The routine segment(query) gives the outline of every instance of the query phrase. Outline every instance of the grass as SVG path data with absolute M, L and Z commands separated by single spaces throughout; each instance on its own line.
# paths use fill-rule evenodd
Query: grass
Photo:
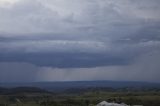
M 97 91 L 95 92 L 87 92 L 79 94 L 47 94 L 26 94 L 8 95 L 0 95 L 0 106 L 82 106 L 95 105 L 104 100 L 111 102 L 115 101 L 116 102 L 123 102 L 131 105 L 136 104 L 140 104 L 146 106 L 160 106 L 160 92 L 120 92 L 105 92 Z M 17 99 L 21 101 L 19 103 L 17 100 Z

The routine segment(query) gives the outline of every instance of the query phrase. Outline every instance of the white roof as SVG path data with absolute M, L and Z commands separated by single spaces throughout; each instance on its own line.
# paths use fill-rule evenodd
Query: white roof
M 111 103 L 104 101 L 103 101 L 98 104 L 96 105 L 99 106 L 129 106 L 125 104 L 124 103 L 122 104 L 115 103 Z

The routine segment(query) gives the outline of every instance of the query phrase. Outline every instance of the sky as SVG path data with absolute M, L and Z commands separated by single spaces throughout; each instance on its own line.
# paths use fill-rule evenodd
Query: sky
M 156 82 L 160 82 L 160 7 L 160 0 L 0 0 L 0 82 L 26 82 L 49 81 L 67 81 L 102 80 L 125 81 L 137 81 Z

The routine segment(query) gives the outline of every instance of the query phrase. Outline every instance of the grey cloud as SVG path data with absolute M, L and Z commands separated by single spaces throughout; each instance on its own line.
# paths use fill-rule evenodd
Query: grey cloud
M 48 66 L 65 68 L 78 67 L 91 67 L 115 65 L 127 65 L 132 63 L 134 59 L 135 58 L 140 55 L 150 52 L 150 51 L 159 50 L 160 46 L 160 42 L 152 40 L 143 42 L 130 43 L 130 39 L 122 39 L 122 42 L 112 41 L 105 42 L 95 41 L 80 41 L 58 40 L 13 40 L 9 41 L 3 40 L 0 43 L 0 48 L 1 52 L 0 61 L 4 62 L 2 61 L 8 62 L 6 61 L 15 62 L 13 61 L 20 62 L 26 62 L 41 66 Z
M 138 24 L 141 22 L 150 20 L 153 21 L 158 20 L 159 22 L 159 17 L 158 13 L 155 13 L 155 7 L 157 11 L 158 10 L 159 10 L 158 6 L 156 6 L 157 0 L 155 0 L 151 2 L 148 0 L 144 2 L 146 3 L 141 2 L 144 4 L 139 3 L 139 1 L 132 2 L 131 0 L 118 1 L 110 0 L 106 1 L 102 0 L 99 1 L 95 0 L 91 2 L 87 0 L 80 3 L 77 1 L 70 0 L 66 2 L 66 1 L 62 0 L 58 1 L 56 0 L 52 1 L 48 0 L 44 1 L 40 0 L 33 0 L 35 1 L 27 0 L 21 0 L 18 2 L 10 8 L 8 9 L 1 9 L 1 15 L 0 19 L 1 25 L 1 32 L 3 32 L 10 33 L 8 32 L 17 33 L 41 33 L 45 32 L 49 33 L 57 33 L 74 34 L 76 37 L 76 34 L 83 33 L 88 34 L 92 34 L 97 32 L 99 36 L 100 35 L 104 33 L 106 33 L 111 30 L 113 31 L 114 29 L 115 28 L 111 29 L 113 24 L 118 23 L 124 23 L 133 25 L 134 23 Z M 90 26 L 89 30 L 86 31 L 86 27 Z M 85 30 L 79 30 L 79 28 L 83 29 Z M 11 27 L 15 25 L 17 26 L 15 27 Z M 9 18 L 12 17 L 12 20 Z M 106 32 L 101 32 L 104 31 Z
M 132 63 L 137 56 L 148 53 L 151 51 L 159 50 L 160 46 L 160 41 L 150 41 L 134 43 L 129 43 L 125 41 L 118 43 L 108 43 L 108 44 L 103 42 L 75 41 L 56 41 L 58 40 L 52 41 L 45 41 L 41 40 L 43 41 L 25 41 L 26 42 L 25 44 L 24 41 L 17 42 L 8 42 L 0 43 L 1 47 L 0 46 L 1 52 L 0 61 L 4 62 L 2 61 L 8 62 L 6 61 L 15 62 L 13 61 L 22 62 L 26 62 L 41 66 L 48 66 L 65 68 L 78 67 L 95 67 L 99 66 L 120 65 L 127 65 Z
M 14 62 L 0 62 L 0 82 L 29 82 L 36 81 L 36 80 L 35 76 L 37 72 L 40 69 L 34 65 L 26 63 Z
M 20 53 L 12 54 L 12 55 L 5 53 L 7 54 L 1 54 L 0 59 L 0 61 L 11 62 L 15 62 L 13 61 L 20 62 L 26 62 L 34 64 L 40 66 L 49 66 L 57 68 L 62 68 L 83 67 L 92 67 L 110 65 L 122 65 L 129 64 L 130 61 L 127 59 L 130 57 L 125 57 L 117 56 L 113 54 L 99 54 L 81 53 L 53 53 L 49 54 L 45 53 L 41 53 L 37 54 L 38 53 L 24 54 L 18 54 Z
M 25 40 L 21 40 L 19 41 L 15 41 L 3 42 L 3 40 L 0 44 L 0 49 L 3 53 L 3 51 L 7 52 L 17 52 L 32 53 L 36 53 L 41 52 L 39 53 L 54 52 L 65 52 L 67 53 L 68 51 L 72 52 L 81 52 L 98 53 L 96 52 L 100 53 L 109 50 L 107 49 L 111 49 L 103 42 L 93 41 L 80 41 L 64 40 L 41 40 L 35 41 Z
M 75 81 L 94 80 L 102 80 L 129 81 L 143 81 L 154 82 L 158 82 L 160 81 L 159 74 L 160 76 L 159 68 L 160 68 L 159 64 L 160 60 L 159 57 L 160 51 L 158 50 L 156 51 L 152 51 L 142 56 L 138 56 L 135 60 L 133 64 L 126 65 L 120 66 L 106 66 L 102 67 L 82 68 L 62 68 L 44 67 L 40 67 L 30 64 L 26 63 L 10 62 L 0 63 L 0 82 L 17 82 L 44 81 Z
M 126 66 L 111 66 L 103 67 L 85 68 L 75 68 L 63 69 L 47 67 L 42 67 L 38 73 L 36 77 L 42 80 L 51 81 L 71 81 L 76 80 L 80 81 L 87 80 L 113 80 L 120 81 L 118 80 L 125 81 L 143 81 L 154 82 L 158 82 L 160 81 L 159 74 L 160 76 L 159 67 L 160 69 L 159 63 L 160 61 L 159 56 L 159 51 L 154 51 L 139 57 L 135 59 L 134 63 Z
M 0 62 L 24 62 L 40 66 L 46 66 L 54 68 L 58 67 L 63 69 L 68 68 L 84 68 L 107 67 L 112 66 L 118 69 L 129 66 L 134 69 L 137 67 L 141 67 L 142 64 L 139 62 L 140 66 L 133 65 L 135 60 L 139 57 L 143 57 L 143 55 L 146 55 L 152 51 L 156 51 L 160 49 L 160 39 L 159 35 L 160 31 L 159 29 L 160 17 L 159 10 L 160 12 L 159 0 L 133 0 L 91 0 L 93 1 L 87 0 L 82 1 L 78 0 L 41 0 L 20 0 L 13 5 L 5 7 L 0 5 Z M 130 77 L 131 71 L 127 71 Z M 121 69 L 128 70 L 130 69 L 123 68 Z M 116 70 L 112 72 L 118 73 Z M 152 62 L 156 63 L 156 60 Z M 158 56 L 159 55 L 153 54 L 154 55 Z M 150 65 L 147 63 L 148 67 Z M 150 57 L 154 59 L 154 57 Z

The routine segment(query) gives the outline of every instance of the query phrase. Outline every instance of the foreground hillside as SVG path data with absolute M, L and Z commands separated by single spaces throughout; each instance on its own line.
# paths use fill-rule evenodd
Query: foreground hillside
M 141 89 L 137 90 L 137 88 L 131 88 L 133 89 L 127 88 L 116 89 L 112 88 L 91 88 L 93 87 L 85 88 L 74 88 L 70 89 L 60 92 L 49 92 L 45 90 L 39 89 L 41 88 L 27 87 L 20 87 L 16 88 L 0 88 L 0 106 L 94 106 L 100 102 L 103 101 L 113 102 L 122 103 L 122 102 L 131 105 L 140 104 L 146 106 L 160 106 L 160 90 L 158 89 L 147 89 L 143 90 Z

